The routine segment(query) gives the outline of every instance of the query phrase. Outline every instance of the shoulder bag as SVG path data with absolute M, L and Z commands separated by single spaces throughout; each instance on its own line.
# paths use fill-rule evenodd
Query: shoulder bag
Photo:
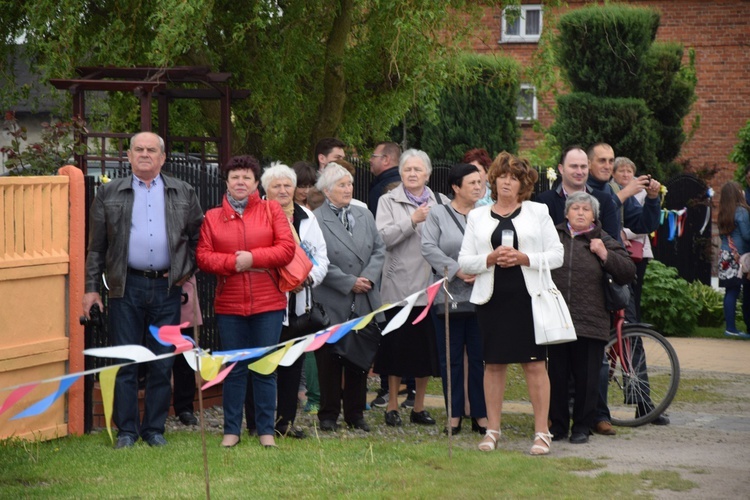
M 630 300 L 631 293 L 629 285 L 620 285 L 616 283 L 610 273 L 603 270 L 603 290 L 605 301 L 605 306 L 608 311 L 617 311 L 626 308 Z
M 637 240 L 629 240 L 630 246 L 626 247 L 628 253 L 633 262 L 638 263 L 642 261 L 643 259 L 644 243 Z
M 292 338 L 298 337 L 320 331 L 330 326 L 330 320 L 322 304 L 315 301 L 312 292 L 312 288 L 309 284 L 305 284 L 306 297 L 305 310 L 303 314 L 299 316 L 293 316 L 294 311 L 289 312 L 287 332 L 287 337 Z
M 352 330 L 332 345 L 333 353 L 341 358 L 345 364 L 362 372 L 369 372 L 380 345 L 382 338 L 381 330 L 374 318 L 368 325 L 359 330 Z M 352 302 L 349 320 L 357 317 L 354 311 L 354 302 Z
M 469 301 L 462 301 L 458 302 L 454 301 L 448 292 L 447 283 L 443 290 L 447 300 L 451 299 L 449 306 L 450 310 L 449 314 L 451 317 L 466 316 L 475 314 L 476 310 L 475 305 Z M 466 233 L 449 205 L 441 203 L 460 231 L 462 235 Z M 433 304 L 433 310 L 437 316 L 443 318 L 445 315 L 445 307 L 443 303 L 438 304 Z
M 536 345 L 549 345 L 570 342 L 577 340 L 575 331 L 568 307 L 562 295 L 553 282 L 546 255 L 542 254 L 542 261 L 539 273 L 539 285 L 537 290 L 531 295 Z
M 295 243 L 295 252 L 292 261 L 285 266 L 277 268 L 278 274 L 278 280 L 277 285 L 280 291 L 288 293 L 304 283 L 313 267 L 312 262 L 305 251 L 300 245 Z M 267 215 L 272 228 L 273 228 L 273 220 L 268 200 L 265 203 Z

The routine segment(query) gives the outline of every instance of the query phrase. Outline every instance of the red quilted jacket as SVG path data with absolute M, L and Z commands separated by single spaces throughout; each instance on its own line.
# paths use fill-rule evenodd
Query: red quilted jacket
M 286 217 L 278 203 L 261 200 L 257 191 L 250 195 L 247 206 L 242 216 L 232 209 L 225 196 L 222 205 L 207 212 L 202 225 L 196 255 L 198 266 L 202 271 L 218 275 L 215 299 L 215 313 L 246 316 L 260 313 L 286 309 L 286 296 L 278 289 L 276 268 L 286 265 L 292 260 L 296 246 Z M 235 253 L 238 249 L 252 252 L 254 270 L 240 273 L 235 270 Z M 272 227 L 265 204 L 269 204 L 273 222 Z

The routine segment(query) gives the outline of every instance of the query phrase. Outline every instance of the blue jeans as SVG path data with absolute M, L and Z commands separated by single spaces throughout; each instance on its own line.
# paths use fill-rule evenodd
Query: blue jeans
M 157 355 L 172 352 L 174 348 L 170 346 L 164 346 L 155 340 L 148 330 L 149 326 L 179 325 L 181 301 L 181 287 L 168 287 L 168 278 L 151 279 L 131 274 L 127 278 L 123 298 L 109 298 L 109 335 L 113 346 L 134 344 L 143 345 Z M 149 362 L 146 382 L 143 421 L 139 417 L 138 392 L 138 364 L 133 364 L 120 368 L 116 377 L 113 419 L 119 430 L 118 435 L 128 435 L 136 439 L 140 435 L 145 441 L 155 434 L 163 434 L 171 398 L 171 374 L 173 358 Z
M 225 379 L 223 385 L 224 434 L 240 435 L 243 411 L 248 379 L 252 380 L 255 404 L 255 416 L 258 435 L 274 435 L 274 417 L 276 405 L 276 372 L 265 376 L 251 370 L 248 378 L 248 365 L 255 360 L 239 361 Z M 229 350 L 262 347 L 278 344 L 284 315 L 284 310 L 279 310 L 247 316 L 217 314 L 216 317 L 222 349 Z
M 466 350 L 468 361 L 468 393 L 471 417 L 478 418 L 483 418 L 487 416 L 484 392 L 484 367 L 482 355 L 482 348 L 481 335 L 476 317 L 472 316 L 451 317 L 450 324 L 451 390 L 452 394 L 451 413 L 453 418 L 463 417 L 464 413 L 465 392 L 464 387 L 464 350 Z M 445 336 L 445 322 L 444 317 L 439 317 L 432 311 L 431 313 L 437 339 L 437 347 L 444 395 L 447 407 L 448 402 L 447 387 L 447 362 Z

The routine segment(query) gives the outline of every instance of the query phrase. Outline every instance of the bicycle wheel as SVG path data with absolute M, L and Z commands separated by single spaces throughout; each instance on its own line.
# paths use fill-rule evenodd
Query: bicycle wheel
M 652 330 L 636 325 L 624 325 L 622 336 L 622 352 L 619 352 L 616 334 L 611 336 L 605 350 L 606 360 L 609 366 L 608 396 L 607 400 L 614 425 L 631 427 L 641 425 L 651 422 L 664 412 L 671 403 L 678 389 L 680 374 L 679 361 L 673 347 L 662 335 Z M 636 412 L 640 406 L 641 412 Z

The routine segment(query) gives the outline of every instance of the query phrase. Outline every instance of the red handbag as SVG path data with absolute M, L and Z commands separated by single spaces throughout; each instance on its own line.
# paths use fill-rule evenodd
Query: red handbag
M 307 278 L 313 266 L 312 262 L 303 248 L 299 244 L 295 244 L 295 252 L 292 261 L 285 266 L 277 268 L 278 276 L 278 281 L 277 285 L 280 291 L 285 292 L 291 291 L 302 285 Z M 273 228 L 273 220 L 268 200 L 266 202 L 266 210 L 271 227 Z
M 644 243 L 636 240 L 630 240 L 630 246 L 626 247 L 627 250 L 632 260 L 636 263 L 641 262 L 643 258 Z

